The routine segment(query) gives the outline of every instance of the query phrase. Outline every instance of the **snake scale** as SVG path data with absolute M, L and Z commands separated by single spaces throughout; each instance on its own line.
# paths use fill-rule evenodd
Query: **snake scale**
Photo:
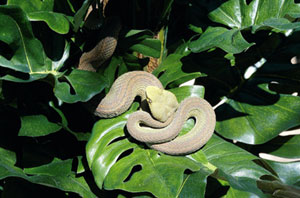
M 213 134 L 216 122 L 216 118 L 214 110 L 206 100 L 196 97 L 189 97 L 182 101 L 173 116 L 164 123 L 154 119 L 149 113 L 140 110 L 131 114 L 128 119 L 126 126 L 130 135 L 139 141 L 144 142 L 150 147 L 161 152 L 172 155 L 185 155 L 196 151 L 202 147 L 210 138 Z M 141 71 L 133 71 L 121 75 L 113 84 L 109 92 L 106 96 L 100 103 L 96 109 L 95 114 L 101 117 L 108 118 L 114 117 L 121 114 L 129 109 L 136 96 L 140 96 L 142 103 L 147 101 L 147 95 L 145 90 L 149 86 L 154 86 L 163 89 L 163 87 L 159 80 L 153 75 L 147 72 Z M 188 133 L 181 136 L 177 136 L 181 130 L 184 123 L 189 118 L 195 118 L 195 125 Z

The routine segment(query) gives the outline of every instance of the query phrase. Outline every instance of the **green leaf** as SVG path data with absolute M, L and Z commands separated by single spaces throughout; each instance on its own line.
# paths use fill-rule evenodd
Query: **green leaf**
M 180 79 L 185 78 L 185 80 L 190 80 L 191 78 L 189 77 L 195 78 L 200 76 L 201 75 L 200 72 L 188 73 L 184 72 L 182 69 L 182 62 L 179 60 L 185 56 L 186 55 L 175 54 L 171 54 L 165 59 L 163 61 L 159 66 L 159 67 L 152 72 L 155 76 L 159 76 L 161 72 L 162 74 L 159 78 L 159 79 L 163 85 L 165 87 L 172 82 L 173 82 Z
M 257 188 L 256 181 L 260 180 L 260 177 L 264 175 L 271 175 L 271 173 L 254 163 L 253 160 L 258 158 L 250 153 L 226 141 L 215 135 L 213 136 L 202 150 L 206 157 L 209 162 L 218 168 L 218 177 L 222 178 L 223 177 L 229 182 L 230 186 L 236 189 L 244 191 L 253 193 L 257 195 L 262 196 L 262 192 Z
M 49 122 L 46 116 L 42 115 L 34 115 L 30 116 L 25 116 L 21 117 L 21 128 L 18 135 L 21 136 L 25 136 L 34 137 L 43 136 L 59 131 L 62 127 L 59 125 L 55 123 Z
M 0 147 L 0 157 L 1 155 L 0 162 L 0 179 L 6 178 L 6 177 L 10 176 L 25 177 L 23 174 L 22 170 L 19 168 L 14 166 L 14 165 L 16 162 L 16 156 L 14 152 L 6 150 Z
M 254 33 L 259 30 L 266 29 L 285 33 L 287 31 L 296 29 L 300 27 L 300 22 L 294 22 L 290 19 L 284 17 L 290 16 L 295 17 L 299 17 L 300 6 L 299 4 L 295 4 L 293 0 L 254 0 L 247 4 L 246 0 L 229 0 L 224 3 L 213 11 L 209 13 L 209 18 L 213 21 L 224 25 L 231 29 L 220 27 L 208 27 L 206 31 L 196 40 L 191 42 L 190 46 L 189 46 L 194 53 L 198 53 L 216 47 L 220 48 L 228 53 L 236 54 L 248 49 L 250 47 L 256 43 L 249 43 L 242 37 L 241 31 L 250 29 Z
M 300 111 L 300 98 L 295 96 L 280 94 L 281 95 L 265 92 L 266 86 L 265 84 L 258 87 L 246 87 L 233 99 L 227 99 L 226 103 L 217 108 L 216 111 L 218 119 L 216 126 L 216 131 L 224 137 L 249 144 L 261 144 L 266 142 L 277 136 L 281 132 L 295 126 L 300 125 L 300 119 L 299 115 Z M 267 122 L 263 120 L 269 120 Z
M 182 198 L 188 197 L 191 198 L 205 197 L 205 192 L 207 181 L 207 177 L 214 172 L 210 170 L 205 167 L 203 167 L 198 171 L 194 173 L 185 176 L 187 177 L 185 178 L 179 194 L 177 197 Z
M 122 58 L 123 57 L 119 57 L 113 56 L 108 66 L 104 71 L 103 73 L 105 77 L 105 81 L 107 84 L 106 91 L 108 92 L 109 89 L 112 85 L 115 80 L 115 75 L 120 76 L 120 69 L 117 69 L 123 66 L 125 64 Z M 116 74 L 116 71 L 119 71 L 119 73 Z
M 133 45 L 129 48 L 130 50 L 138 52 L 146 56 L 154 57 L 155 58 L 159 58 L 160 56 L 161 47 L 161 43 L 160 40 L 156 39 L 153 39 L 147 38 L 138 43 Z
M 13 165 L 16 163 L 16 156 L 14 152 L 8 151 L 0 147 L 0 180 L 9 177 L 17 177 L 22 178 L 33 183 L 55 188 L 65 191 L 74 192 L 84 197 L 90 198 L 94 198 L 96 197 L 91 191 L 88 185 L 85 181 L 83 177 L 76 177 L 74 173 L 71 170 L 72 161 L 68 160 L 62 161 L 57 159 L 47 165 L 43 165 L 39 167 L 30 168 L 23 170 Z M 32 176 L 25 175 L 26 172 Z
M 258 196 L 252 193 L 247 192 L 234 189 L 235 188 L 230 187 L 228 191 L 227 190 L 227 194 L 223 197 L 226 198 L 235 198 L 239 197 L 244 198 L 263 198 L 268 196 L 265 195 L 261 195 L 261 197 Z
M 100 120 L 93 126 L 92 134 L 86 146 L 86 154 L 88 163 L 93 173 L 96 182 L 99 188 L 103 188 L 102 187 L 104 180 L 113 164 L 116 162 L 118 156 L 120 156 L 122 152 L 132 148 L 136 147 L 134 144 L 125 139 L 122 140 L 123 145 L 124 148 L 121 147 L 112 153 L 112 148 L 106 148 L 109 144 L 109 142 L 115 139 L 124 137 L 125 135 L 123 129 L 125 127 L 128 114 L 132 112 L 137 109 L 138 105 L 137 104 L 133 104 L 130 110 L 118 117 L 117 118 Z
M 72 167 L 72 161 L 71 159 L 63 161 L 55 158 L 51 163 L 37 167 L 29 168 L 25 168 L 24 171 L 26 174 L 35 175 L 39 175 L 58 176 L 68 176 Z
M 22 83 L 23 82 L 29 82 L 37 80 L 46 77 L 50 74 L 57 78 L 64 75 L 58 71 L 63 65 L 65 61 L 69 56 L 70 45 L 66 43 L 65 49 L 63 55 L 60 60 L 56 61 L 52 61 L 46 56 L 41 42 L 34 37 L 31 27 L 31 25 L 26 15 L 19 7 L 13 6 L 0 6 L 0 21 L 4 21 L 0 25 L 4 25 L 0 30 L 0 39 L 8 45 L 13 52 L 13 56 L 9 60 L 5 57 L 0 55 L 0 66 L 13 70 L 2 77 L 0 79 Z
M 287 23 L 287 20 L 281 20 L 288 15 L 293 15 L 293 13 L 300 11 L 300 4 L 295 4 L 293 0 L 255 0 L 251 1 L 247 6 L 246 0 L 229 0 L 213 11 L 209 14 L 209 18 L 213 21 L 227 26 L 233 28 L 243 29 L 255 26 L 254 31 L 260 28 L 264 28 L 270 25 L 265 21 L 272 20 L 276 25 L 272 28 L 279 30 L 276 26 L 279 26 Z M 298 26 L 296 22 L 294 28 Z M 275 19 L 280 19 L 278 20 L 275 23 Z M 292 28 L 288 28 L 287 30 Z
M 187 169 L 194 171 L 200 170 L 197 164 L 187 158 L 183 157 L 174 157 L 165 155 L 161 155 L 154 151 L 146 151 L 138 148 L 133 151 L 132 156 L 134 157 L 127 157 L 120 160 L 112 167 L 105 181 L 104 186 L 107 189 L 111 189 L 118 188 L 123 189 L 127 191 L 134 192 L 140 192 L 147 191 L 153 194 L 158 197 L 173 197 L 177 194 L 181 184 L 183 181 L 183 172 Z M 141 170 L 136 172 L 134 170 L 135 167 L 141 167 Z M 133 171 L 135 173 L 131 176 L 127 182 L 128 175 Z M 117 172 L 121 174 L 114 174 Z M 152 182 L 154 180 L 157 182 Z
M 300 157 L 300 150 L 297 148 L 300 148 L 300 137 L 299 135 L 297 136 L 298 135 L 291 137 L 290 136 L 286 137 L 279 137 L 268 143 L 268 145 L 265 145 L 265 152 L 271 150 L 273 151 L 271 152 L 266 152 L 269 154 L 274 155 L 280 157 L 294 159 L 299 159 Z
M 85 0 L 82 5 L 81 7 L 76 13 L 74 17 L 74 22 L 73 20 L 74 26 L 74 31 L 77 32 L 81 25 L 83 21 L 89 7 L 93 1 L 94 0 Z
M 29 79 L 23 81 L 31 81 L 40 78 L 44 77 L 48 74 L 43 73 L 47 68 L 49 66 L 49 62 L 46 62 L 45 54 L 41 43 L 33 35 L 30 23 L 27 18 L 25 14 L 19 7 L 13 6 L 0 6 L 0 40 L 6 43 L 12 49 L 14 53 L 13 57 L 9 60 L 2 56 L 0 56 L 0 65 L 3 67 L 9 68 L 16 71 L 30 74 Z M 7 75 L 1 78 L 4 79 L 15 79 L 14 77 Z M 24 79 L 20 79 L 21 81 Z
M 228 29 L 221 27 L 209 27 L 201 36 L 200 38 L 196 40 L 191 42 L 189 46 L 192 52 L 197 53 L 213 48 L 217 47 L 220 48 L 229 53 L 233 53 L 234 54 L 239 53 L 247 49 L 253 45 L 255 44 L 253 43 L 248 43 L 243 37 L 240 31 L 237 29 L 228 30 Z
M 296 183 L 299 187 L 300 177 L 300 162 L 292 162 L 288 163 L 280 162 L 267 161 L 267 162 L 277 174 L 280 179 L 284 184 L 291 185 L 296 185 Z
M 66 75 L 65 76 L 65 77 L 72 86 L 75 92 L 74 94 L 71 93 L 71 89 L 70 85 L 66 82 L 62 82 L 61 83 L 59 79 L 56 79 L 55 83 L 54 92 L 56 97 L 65 102 L 70 103 L 74 103 L 80 101 L 86 102 L 87 101 L 97 94 L 101 92 L 107 85 L 103 76 L 97 73 L 86 71 L 74 69 L 70 74 Z
M 25 11 L 31 21 L 42 21 L 46 22 L 49 27 L 53 30 L 57 32 L 57 33 L 64 34 L 68 33 L 69 29 L 69 22 L 65 16 L 64 14 L 54 12 L 54 0 L 47 0 L 43 1 L 37 0 L 26 1 L 20 0 L 8 0 L 7 4 L 10 5 L 15 5 L 21 7 L 23 11 Z
M 204 98 L 205 88 L 202 86 L 196 85 L 192 85 L 194 86 L 184 86 L 171 89 L 169 91 L 175 94 L 177 99 L 179 103 L 183 100 L 188 96 L 194 97 L 192 96 Z

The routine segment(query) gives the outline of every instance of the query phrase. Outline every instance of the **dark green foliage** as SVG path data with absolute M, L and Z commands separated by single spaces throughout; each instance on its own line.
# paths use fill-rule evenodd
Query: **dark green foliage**
M 126 0 L 122 1 L 110 0 L 104 11 L 107 17 L 116 16 L 123 22 L 115 54 L 102 65 L 99 71 L 95 73 L 76 69 L 82 50 L 97 40 L 98 31 L 86 28 L 83 21 L 88 8 L 95 1 L 55 0 L 9 0 L 0 2 L 0 197 L 88 197 L 222 197 L 271 197 L 300 197 L 300 162 L 277 162 L 265 160 L 258 156 L 262 152 L 285 158 L 300 159 L 299 136 L 278 136 L 284 130 L 300 128 L 300 98 L 295 94 L 300 92 L 300 64 L 292 64 L 290 59 L 300 54 L 300 22 L 300 4 L 290 0 L 182 0 Z M 165 88 L 174 93 L 180 101 L 189 96 L 205 97 L 212 105 L 220 104 L 216 107 L 217 123 L 214 135 L 202 149 L 188 156 L 169 156 L 153 150 L 129 137 L 125 127 L 128 116 L 140 106 L 136 101 L 126 113 L 111 119 L 101 119 L 93 115 L 93 108 L 107 92 L 116 78 L 127 71 L 142 70 L 147 64 L 149 57 L 159 58 L 160 66 L 152 73 L 159 78 Z M 193 125 L 193 120 L 188 120 L 181 133 L 187 132 Z M 195 85 L 181 87 L 177 86 L 192 79 L 196 79 Z M 102 32 L 106 20 L 101 17 L 99 24 Z M 138 52 L 145 55 L 142 59 L 137 57 Z M 160 40 L 153 37 L 159 33 Z M 255 72 L 249 74 L 249 68 Z

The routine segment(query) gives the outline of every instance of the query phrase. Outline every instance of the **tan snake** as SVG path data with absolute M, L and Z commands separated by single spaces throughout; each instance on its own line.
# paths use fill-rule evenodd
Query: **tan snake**
M 128 119 L 127 124 L 127 129 L 130 135 L 139 141 L 144 142 L 149 146 L 154 149 L 170 155 L 185 155 L 199 150 L 210 138 L 213 134 L 216 122 L 215 112 L 211 106 L 206 100 L 196 97 L 190 97 L 183 100 L 174 115 L 164 123 L 156 120 L 148 113 L 144 111 L 138 111 L 131 114 Z M 149 73 L 141 71 L 127 72 L 121 76 L 115 81 L 106 97 L 101 101 L 96 110 L 95 114 L 99 116 L 108 118 L 117 116 L 128 110 L 133 101 L 136 96 L 140 96 L 143 103 L 147 97 L 145 91 L 148 86 L 156 86 L 162 89 L 163 87 L 158 79 L 153 75 Z M 183 125 L 187 119 L 191 117 L 195 119 L 195 124 L 191 131 L 181 136 L 177 136 L 181 130 Z
M 94 48 L 87 52 L 84 52 L 81 56 L 79 62 L 78 69 L 83 70 L 95 72 L 105 61 L 111 57 L 115 50 L 117 45 L 118 36 L 121 29 L 121 25 L 119 20 L 117 19 L 119 18 L 110 18 L 108 19 L 107 20 L 107 26 L 104 30 L 102 37 L 103 37 L 97 44 Z

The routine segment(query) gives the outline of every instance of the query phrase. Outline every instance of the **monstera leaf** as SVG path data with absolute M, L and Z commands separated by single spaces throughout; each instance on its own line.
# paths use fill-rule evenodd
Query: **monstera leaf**
M 267 29 L 282 32 L 296 29 L 300 27 L 300 23 L 286 17 L 299 17 L 300 8 L 299 4 L 295 4 L 293 0 L 282 0 L 278 1 L 270 0 L 253 0 L 248 5 L 246 0 L 229 0 L 213 11 L 209 13 L 209 18 L 213 21 L 227 26 L 229 28 L 217 27 L 209 27 L 200 37 L 200 38 L 190 43 L 189 47 L 191 48 L 192 52 L 198 53 L 214 47 L 218 47 L 227 52 L 235 54 L 243 51 L 255 44 L 253 43 L 249 43 L 242 37 L 241 31 L 249 29 L 254 33 L 259 30 Z
M 94 126 L 91 138 L 88 142 L 86 149 L 88 163 L 93 173 L 96 182 L 100 188 L 111 189 L 117 188 L 132 192 L 149 192 L 158 197 L 173 197 L 181 193 L 180 189 L 183 181 L 183 174 L 185 170 L 198 171 L 200 170 L 201 165 L 186 157 L 174 157 L 159 153 L 147 148 L 143 145 L 134 141 L 128 136 L 124 128 L 129 114 L 137 109 L 136 102 L 129 111 L 118 117 L 110 119 L 98 121 Z M 181 100 L 188 96 L 193 95 L 203 94 L 203 88 L 183 87 L 172 91 L 176 94 L 182 94 L 180 98 Z M 204 179 L 212 172 L 204 168 L 198 175 Z M 154 186 L 153 180 L 157 181 Z M 136 182 L 141 185 L 136 186 Z M 202 189 L 202 195 L 205 189 Z

